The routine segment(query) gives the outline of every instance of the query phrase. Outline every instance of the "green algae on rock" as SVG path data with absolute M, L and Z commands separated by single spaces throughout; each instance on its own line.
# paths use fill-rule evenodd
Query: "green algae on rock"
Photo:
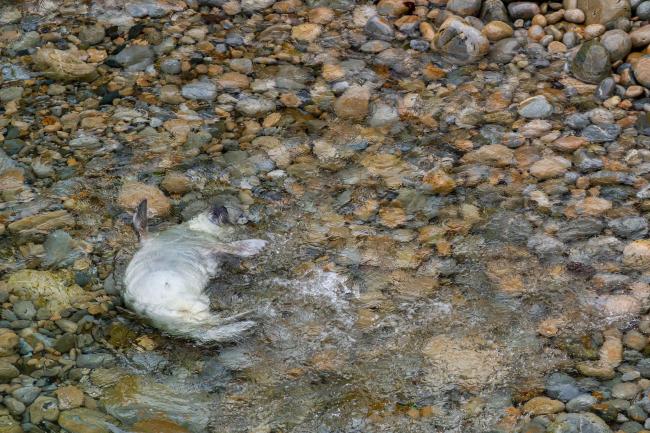
M 571 65 L 571 72 L 579 79 L 589 83 L 598 84 L 605 78 L 611 74 L 611 65 L 608 52 L 604 46 L 594 39 L 583 44 L 578 51 Z
M 47 307 L 53 314 L 78 303 L 89 301 L 93 296 L 74 283 L 74 277 L 72 272 L 67 270 L 63 270 L 55 272 L 34 270 L 20 270 L 9 275 L 6 283 L 8 289 L 21 298 L 33 300 L 37 306 Z

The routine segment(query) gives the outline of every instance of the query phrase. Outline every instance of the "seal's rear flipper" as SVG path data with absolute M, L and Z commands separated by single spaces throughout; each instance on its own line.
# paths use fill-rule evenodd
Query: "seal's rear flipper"
M 219 247 L 217 251 L 224 253 L 241 257 L 251 257 L 258 254 L 267 244 L 268 242 L 264 240 L 258 239 L 250 239 L 246 240 L 230 242 Z
M 139 203 L 133 216 L 133 226 L 135 231 L 138 236 L 139 240 L 143 240 L 147 234 L 148 221 L 147 212 L 147 200 L 145 199 Z

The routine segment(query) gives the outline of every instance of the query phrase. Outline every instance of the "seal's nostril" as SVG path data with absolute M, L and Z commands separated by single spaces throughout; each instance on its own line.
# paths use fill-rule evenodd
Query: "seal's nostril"
M 227 209 L 223 206 L 217 205 L 212 208 L 210 212 L 210 220 L 214 223 L 219 225 L 223 224 L 228 223 L 229 219 L 228 213 Z

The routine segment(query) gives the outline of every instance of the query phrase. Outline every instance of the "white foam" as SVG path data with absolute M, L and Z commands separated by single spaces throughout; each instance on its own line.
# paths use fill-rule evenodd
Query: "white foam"
M 306 278 L 290 280 L 275 278 L 273 283 L 289 288 L 305 296 L 325 299 L 335 306 L 341 306 L 347 303 L 349 297 L 358 298 L 359 294 L 358 288 L 349 284 L 348 277 L 344 276 L 332 271 L 325 271 L 321 269 L 316 269 L 308 273 Z

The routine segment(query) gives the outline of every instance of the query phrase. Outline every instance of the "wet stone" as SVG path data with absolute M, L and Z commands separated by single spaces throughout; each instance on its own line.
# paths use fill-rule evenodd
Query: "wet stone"
M 77 361 L 77 366 L 81 368 L 91 368 L 108 367 L 112 366 L 114 362 L 114 358 L 112 355 L 105 353 L 96 353 L 94 354 L 83 354 L 78 356 Z
M 136 17 L 150 17 L 155 18 L 164 16 L 168 13 L 170 8 L 166 4 L 158 2 L 154 0 L 139 0 L 127 3 L 126 5 L 126 10 L 131 16 Z
M 586 82 L 597 84 L 611 74 L 611 65 L 608 52 L 604 46 L 594 39 L 583 44 L 577 53 L 571 65 L 571 72 L 579 79 Z
M 67 333 L 57 338 L 53 346 L 54 349 L 61 353 L 67 353 L 76 346 L 76 338 L 74 334 L 70 333 Z
M 579 149 L 574 153 L 573 162 L 578 169 L 582 172 L 589 172 L 599 170 L 603 167 L 603 163 L 602 159 L 583 149 Z
M 486 225 L 484 230 L 486 238 L 507 242 L 518 243 L 525 243 L 532 234 L 532 226 L 523 216 L 504 212 L 501 212 L 494 215 Z
M 565 121 L 566 125 L 575 130 L 581 130 L 589 125 L 589 119 L 587 113 L 575 113 L 568 116 Z
M 83 403 L 84 395 L 82 390 L 75 386 L 66 386 L 64 387 L 58 388 L 55 394 L 58 400 L 58 407 L 62 410 L 66 410 L 75 408 L 80 407 Z
M 52 397 L 40 396 L 30 405 L 29 409 L 30 421 L 34 424 L 39 424 L 43 421 L 54 421 L 58 419 L 59 411 L 56 399 Z
M 275 102 L 265 98 L 253 97 L 244 97 L 237 102 L 236 106 L 237 110 L 243 114 L 251 116 L 256 116 L 266 114 L 272 111 L 276 108 Z
M 588 238 L 599 234 L 604 228 L 604 223 L 597 219 L 593 218 L 579 218 L 574 220 L 566 222 L 560 225 L 557 235 L 560 240 L 564 242 L 569 242 Z
M 360 86 L 352 86 L 345 91 L 337 100 L 334 105 L 334 110 L 339 117 L 351 119 L 361 119 L 367 116 L 370 96 L 370 92 L 367 88 Z
M 565 407 L 563 403 L 558 400 L 554 400 L 547 397 L 535 397 L 524 404 L 523 411 L 529 413 L 534 416 L 535 415 L 541 415 L 557 413 L 563 411 Z
M 510 15 L 513 19 L 530 19 L 535 15 L 539 14 L 540 10 L 538 4 L 531 2 L 520 1 L 514 2 L 508 4 L 507 8 Z
M 0 415 L 0 433 L 23 433 L 24 431 L 19 423 L 12 418 L 11 416 L 7 415 Z
M 646 135 L 650 135 L 650 113 L 646 112 L 645 113 L 641 113 L 638 117 L 635 126 L 639 132 L 641 134 Z
M 549 117 L 553 112 L 553 107 L 544 96 L 540 95 L 526 99 L 519 104 L 518 112 L 521 116 L 532 119 L 537 119 Z
M 473 16 L 478 14 L 481 9 L 481 0 L 450 0 L 447 4 L 447 10 L 461 16 Z
M 105 36 L 105 30 L 103 26 L 99 25 L 95 25 L 91 26 L 83 26 L 79 33 L 79 38 L 82 44 L 90 46 L 98 44 L 102 42 Z
M 613 95 L 616 89 L 616 83 L 613 78 L 608 77 L 601 81 L 596 90 L 595 94 L 596 98 L 603 101 L 607 99 Z
M 9 396 L 5 396 L 3 400 L 4 405 L 5 405 L 11 414 L 15 416 L 20 415 L 25 412 L 26 406 L 21 402 L 14 398 Z
M 629 382 L 620 383 L 616 384 L 612 387 L 612 395 L 614 398 L 627 399 L 631 399 L 635 397 L 640 390 L 637 384 Z
M 117 422 L 109 416 L 98 411 L 85 408 L 77 408 L 61 412 L 58 419 L 58 424 L 71 433 L 112 433 L 106 422 L 115 423 Z
M 367 22 L 365 26 L 365 31 L 370 37 L 378 39 L 387 41 L 391 41 L 394 37 L 394 31 L 392 25 L 384 18 L 377 16 L 372 16 Z
M 614 29 L 606 32 L 601 36 L 600 41 L 607 51 L 608 51 L 611 61 L 614 62 L 625 58 L 632 48 L 632 42 L 629 36 L 625 31 Z
M 488 39 L 492 42 L 498 41 L 513 36 L 513 30 L 511 26 L 506 23 L 502 21 L 490 21 L 483 27 L 482 32 Z
M 31 301 L 16 301 L 13 306 L 13 310 L 17 317 L 21 319 L 32 320 L 36 315 L 36 309 Z
M 629 34 L 633 47 L 638 48 L 647 46 L 650 42 L 650 25 L 645 25 L 635 29 L 631 32 Z
M 483 0 L 480 15 L 481 20 L 486 23 L 493 21 L 500 21 L 504 22 L 509 23 L 510 19 L 506 8 L 504 4 L 501 0 Z
M 635 381 L 641 377 L 640 372 L 632 370 L 634 371 L 629 371 L 625 373 L 621 376 L 621 380 L 626 381 Z M 625 356 L 624 357 L 626 361 L 630 360 L 634 360 L 638 361 L 641 357 L 641 354 L 635 351 L 626 351 Z M 636 353 L 637 355 L 632 356 L 632 353 Z
M 45 266 L 70 266 L 79 255 L 77 250 L 75 250 L 75 243 L 72 237 L 66 232 L 62 230 L 57 230 L 49 234 L 44 244 L 45 252 L 45 257 L 43 262 Z
M 490 48 L 489 40 L 478 30 L 456 17 L 449 17 L 441 26 L 435 36 L 432 45 L 447 61 L 456 64 L 466 64 L 475 62 L 486 55 Z
M 608 125 L 590 125 L 583 130 L 581 136 L 592 142 L 599 143 L 614 141 L 620 135 L 621 129 L 619 125 L 613 124 Z
M 0 383 L 6 383 L 20 374 L 17 368 L 11 364 L 5 361 L 0 361 Z
M 40 387 L 32 386 L 26 386 L 18 388 L 12 392 L 12 396 L 24 404 L 29 405 L 38 397 L 41 391 Z
M 650 1 L 644 1 L 639 4 L 636 8 L 636 15 L 642 20 L 650 20 Z
M 623 423 L 622 423 L 619 430 L 625 433 L 637 433 L 641 432 L 645 429 L 644 428 L 642 424 L 634 421 L 627 421 Z
M 641 239 L 648 233 L 648 225 L 646 219 L 642 217 L 637 217 L 631 216 L 629 217 L 623 217 L 611 220 L 608 224 L 617 236 L 628 239 Z
M 21 99 L 24 91 L 24 87 L 15 86 L 7 87 L 0 90 L 0 102 L 5 103 L 12 101 Z
M 539 179 L 547 179 L 563 175 L 571 166 L 571 161 L 559 156 L 553 156 L 555 157 L 544 158 L 534 163 L 530 168 L 530 174 Z
M 581 412 L 588 411 L 592 406 L 598 402 L 598 400 L 590 394 L 580 394 L 569 401 L 566 405 L 566 410 L 569 412 Z
M 631 405 L 627 410 L 627 416 L 633 420 L 638 422 L 642 422 L 646 420 L 647 416 L 647 414 L 640 406 L 636 405 Z
M 489 60 L 498 63 L 503 64 L 511 62 L 518 53 L 521 47 L 520 42 L 515 38 L 506 38 L 499 41 L 492 45 L 489 52 Z
M 546 379 L 545 388 L 546 394 L 552 398 L 566 402 L 580 395 L 580 390 L 578 387 L 575 379 L 568 375 L 563 373 L 553 373 Z
M 147 46 L 137 45 L 132 45 L 125 48 L 116 55 L 111 57 L 112 60 L 128 71 L 143 71 L 149 66 L 153 64 L 155 54 L 151 48 Z
M 196 82 L 190 83 L 182 87 L 181 92 L 182 96 L 189 99 L 196 100 L 201 100 L 210 101 L 215 99 L 217 95 L 217 89 L 215 84 L 211 82 L 207 81 L 198 81 Z
M 123 185 L 118 197 L 118 203 L 125 209 L 133 210 L 139 205 L 142 200 L 146 199 L 148 212 L 150 216 L 164 215 L 168 214 L 171 208 L 169 200 L 157 187 L 138 182 L 127 182 Z
M 585 412 L 586 413 L 580 413 L 560 414 L 549 428 L 558 433 L 586 432 L 593 433 L 611 433 L 612 431 L 601 418 L 594 414 Z
M 559 254 L 562 254 L 566 249 L 566 245 L 557 239 L 551 236 L 540 234 L 531 236 L 527 243 L 527 247 L 534 251 L 537 255 L 544 257 L 555 257 Z
M 170 58 L 166 58 L 160 62 L 160 70 L 164 73 L 172 75 L 180 74 L 181 70 L 181 61 L 178 59 Z
M 22 14 L 20 9 L 14 6 L 6 5 L 0 11 L 0 25 L 12 24 L 20 21 L 22 17 Z
M 633 66 L 634 75 L 638 83 L 646 87 L 650 87 L 650 56 L 647 55 L 642 57 L 635 62 Z

